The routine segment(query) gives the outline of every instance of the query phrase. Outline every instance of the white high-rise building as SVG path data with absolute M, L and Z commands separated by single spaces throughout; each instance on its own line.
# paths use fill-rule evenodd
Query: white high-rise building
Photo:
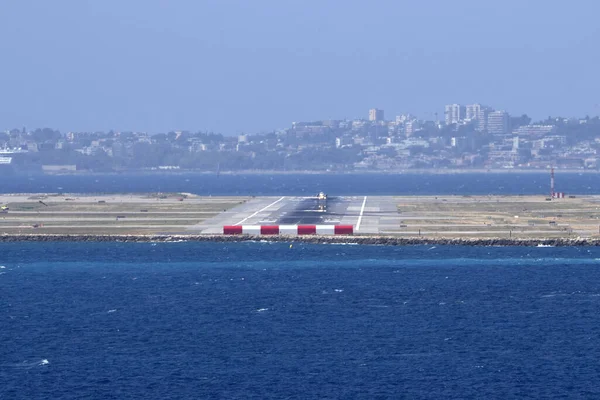
M 374 108 L 369 110 L 369 121 L 376 122 L 383 121 L 384 119 L 384 111 L 379 109 Z
M 466 111 L 465 107 L 458 104 L 451 104 L 445 106 L 445 121 L 446 125 L 455 124 L 459 123 L 461 121 L 465 118 L 465 111 Z
M 492 110 L 492 108 L 479 104 L 466 105 L 465 119 L 475 122 L 475 130 L 482 132 L 487 131 L 488 115 Z
M 488 114 L 487 119 L 487 129 L 488 133 L 493 134 L 506 134 L 510 132 L 510 118 L 509 114 L 505 111 L 493 111 Z
M 405 136 L 408 137 L 412 137 L 416 131 L 420 128 L 420 124 L 418 120 L 415 119 L 404 122 L 404 126 Z
M 481 105 L 479 104 L 474 104 L 470 105 L 467 105 L 465 109 L 465 119 L 469 120 L 473 120 L 476 119 L 481 109 Z

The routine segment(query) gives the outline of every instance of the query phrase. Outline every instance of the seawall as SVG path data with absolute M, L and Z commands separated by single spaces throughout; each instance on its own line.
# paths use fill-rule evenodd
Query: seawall
M 122 242 L 177 242 L 182 241 L 205 242 L 235 242 L 256 241 L 285 242 L 289 243 L 296 242 L 316 244 L 329 244 L 336 243 L 370 245 L 406 246 L 411 245 L 448 245 L 471 246 L 576 246 L 600 246 L 600 239 L 582 238 L 546 238 L 542 239 L 530 238 L 525 239 L 513 238 L 437 238 L 380 236 L 381 235 L 365 236 L 266 236 L 232 235 L 127 235 L 41 234 L 5 234 L 0 236 L 0 242 Z

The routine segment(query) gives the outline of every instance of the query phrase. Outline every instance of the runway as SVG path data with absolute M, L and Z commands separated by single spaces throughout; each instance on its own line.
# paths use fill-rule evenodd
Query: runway
M 501 196 L 336 196 L 328 198 L 326 204 L 313 197 L 285 197 L 254 198 L 189 228 L 188 233 L 221 234 L 225 225 L 352 225 L 356 235 L 376 235 L 446 237 L 516 237 L 561 237 L 573 235 L 584 237 L 600 234 L 599 215 L 593 198 L 579 198 L 548 202 L 545 197 Z
M 306 225 L 319 227 L 319 234 L 335 234 L 334 225 L 353 226 L 353 235 L 419 236 L 434 237 L 576 237 L 600 237 L 600 214 L 598 210 L 599 196 L 579 196 L 550 200 L 545 196 L 329 196 L 326 201 L 307 196 L 235 197 L 164 196 L 148 195 L 110 195 L 100 196 L 30 194 L 0 195 L 0 204 L 6 204 L 8 209 L 0 213 L 0 233 L 18 232 L 23 229 L 34 229 L 39 233 L 85 233 L 93 229 L 95 233 L 109 234 L 113 233 L 202 234 L 222 235 L 224 226 L 246 227 L 247 232 L 253 232 L 251 226 L 279 226 L 264 229 L 273 232 L 283 226 L 283 234 L 293 234 L 295 227 Z
M 330 197 L 325 201 L 312 197 L 266 197 L 256 198 L 191 228 L 190 230 L 199 231 L 204 234 L 217 234 L 222 232 L 222 227 L 226 225 L 349 225 L 356 226 L 361 216 L 361 210 L 364 210 L 365 196 L 357 197 Z

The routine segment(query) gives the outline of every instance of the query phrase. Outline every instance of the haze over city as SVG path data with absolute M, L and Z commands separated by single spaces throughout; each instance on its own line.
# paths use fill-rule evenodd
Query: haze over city
M 366 117 L 365 110 L 372 107 L 384 108 L 389 116 L 412 112 L 430 120 L 437 111 L 442 119 L 444 104 L 480 102 L 509 110 L 515 115 L 527 112 L 534 120 L 554 116 L 595 116 L 600 112 L 598 95 L 600 84 L 594 71 L 600 60 L 595 48 L 599 35 L 596 18 L 600 3 L 590 0 L 567 3 L 560 1 L 403 1 L 285 2 L 272 0 L 256 1 L 202 1 L 182 0 L 171 2 L 154 0 L 102 1 L 67 0 L 58 2 L 29 1 L 3 2 L 0 47 L 3 62 L 0 77 L 0 128 L 49 127 L 63 131 L 132 130 L 154 133 L 176 129 L 207 130 L 230 135 L 268 131 L 288 126 L 293 121 Z

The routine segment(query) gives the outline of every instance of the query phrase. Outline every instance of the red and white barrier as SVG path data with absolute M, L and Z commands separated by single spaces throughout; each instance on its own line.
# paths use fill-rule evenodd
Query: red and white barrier
M 231 225 L 223 227 L 223 234 L 230 235 L 242 234 L 247 235 L 353 235 L 353 225 Z

